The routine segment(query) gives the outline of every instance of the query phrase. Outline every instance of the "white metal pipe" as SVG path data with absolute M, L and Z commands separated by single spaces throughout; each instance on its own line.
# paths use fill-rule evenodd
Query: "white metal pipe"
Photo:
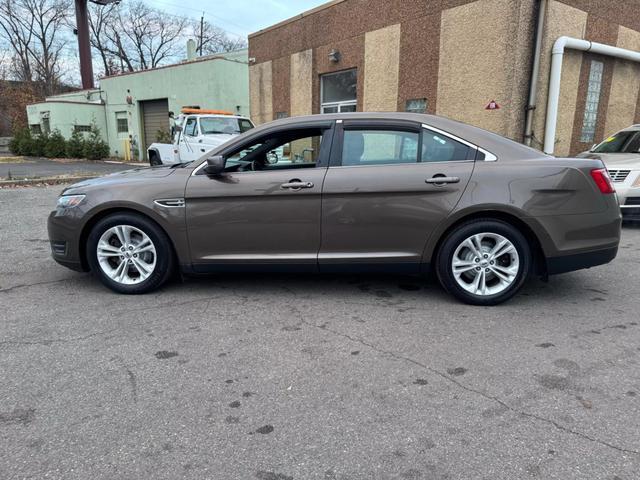
M 608 45 L 564 36 L 558 38 L 554 44 L 552 51 L 551 67 L 544 139 L 544 152 L 550 155 L 554 153 L 556 131 L 557 127 L 558 108 L 563 60 L 565 50 L 570 49 L 594 53 L 640 63 L 640 52 L 620 48 Z

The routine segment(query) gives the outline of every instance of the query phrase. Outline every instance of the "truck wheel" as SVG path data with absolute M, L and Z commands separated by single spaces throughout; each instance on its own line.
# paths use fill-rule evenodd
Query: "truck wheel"
M 151 166 L 158 166 L 162 165 L 162 162 L 156 152 L 149 152 L 149 162 Z

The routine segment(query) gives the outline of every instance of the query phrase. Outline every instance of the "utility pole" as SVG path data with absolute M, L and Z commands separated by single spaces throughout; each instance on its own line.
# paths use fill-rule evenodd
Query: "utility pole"
M 81 79 L 83 89 L 94 89 L 94 84 L 91 49 L 88 16 L 88 0 L 75 0 L 76 25 L 76 29 L 78 41 Z M 90 0 L 94 3 L 101 5 L 106 5 L 112 3 L 119 3 L 120 0 Z
M 200 24 L 200 41 L 199 46 L 200 44 L 199 52 L 199 56 L 202 56 L 203 54 L 203 38 L 204 18 L 204 12 L 203 12 L 201 17 Z
M 204 12 L 202 12 L 202 16 L 200 18 L 200 56 L 202 56 L 202 40 L 204 37 Z
M 88 21 L 87 0 L 75 0 L 76 28 L 78 41 L 82 87 L 84 89 L 93 89 L 94 85 L 91 52 Z

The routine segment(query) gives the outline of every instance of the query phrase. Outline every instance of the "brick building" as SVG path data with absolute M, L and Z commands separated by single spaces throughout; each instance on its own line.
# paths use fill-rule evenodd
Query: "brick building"
M 539 73 L 535 76 L 537 91 L 532 112 L 531 145 L 541 149 L 545 129 L 552 46 L 562 35 L 640 52 L 640 18 L 637 1 L 583 0 L 336 0 L 251 35 L 249 39 L 251 115 L 257 124 L 284 116 L 341 111 L 425 111 L 461 120 L 523 142 L 537 40 L 539 37 Z M 567 49 L 563 59 L 554 154 L 565 155 L 584 150 L 606 135 L 640 120 L 638 93 L 640 86 L 640 64 L 607 56 Z M 485 108 L 493 101 L 501 108 Z

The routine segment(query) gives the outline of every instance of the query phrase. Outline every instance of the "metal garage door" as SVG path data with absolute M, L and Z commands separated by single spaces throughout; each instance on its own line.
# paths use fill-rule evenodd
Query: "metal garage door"
M 164 131 L 169 131 L 168 103 L 168 99 L 159 99 L 157 100 L 142 101 L 143 124 L 144 136 L 144 154 L 146 158 L 146 151 L 150 144 L 156 142 L 156 138 L 159 130 Z

